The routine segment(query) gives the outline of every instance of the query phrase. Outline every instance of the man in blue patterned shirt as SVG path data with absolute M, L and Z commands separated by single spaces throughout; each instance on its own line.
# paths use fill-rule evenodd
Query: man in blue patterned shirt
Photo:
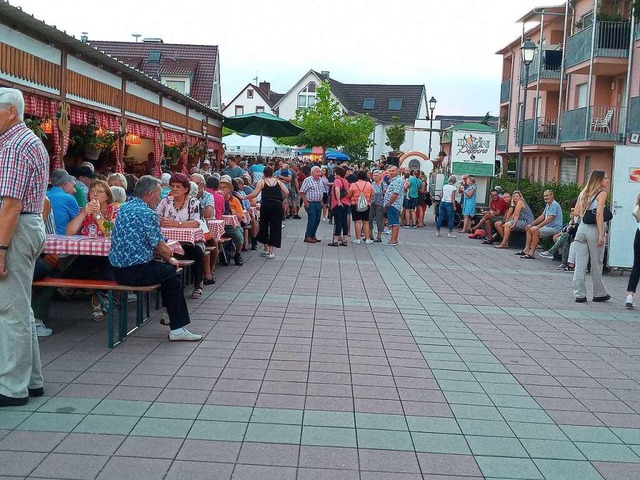
M 392 233 L 390 239 L 382 244 L 386 245 L 397 246 L 400 224 L 400 213 L 402 209 L 404 194 L 404 179 L 402 175 L 399 175 L 399 169 L 395 166 L 390 166 L 387 171 L 390 182 L 384 197 L 384 210 L 387 215 L 388 224 Z
M 112 242 L 109 258 L 114 268 L 114 275 L 119 284 L 127 285 L 146 286 L 160 283 L 162 299 L 168 313 L 170 329 L 169 341 L 199 341 L 203 337 L 189 331 L 184 327 L 191 322 L 181 282 L 176 270 L 177 260 L 172 255 L 172 251 L 166 244 L 162 235 L 158 216 L 154 210 L 160 201 L 161 181 L 151 176 L 145 175 L 137 182 L 134 194 L 136 198 L 120 207 L 112 235 Z M 166 263 L 153 261 L 154 249 L 158 251 Z

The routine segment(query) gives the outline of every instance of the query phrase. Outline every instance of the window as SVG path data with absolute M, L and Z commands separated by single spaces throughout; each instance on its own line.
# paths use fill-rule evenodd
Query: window
M 256 113 L 261 113 L 265 111 L 265 107 L 263 106 L 256 106 Z
M 314 106 L 316 103 L 316 97 L 314 96 L 309 96 L 307 97 L 308 105 L 309 107 Z
M 299 94 L 298 97 L 297 107 L 303 108 L 307 107 L 307 96 L 302 94 Z
M 315 105 L 316 97 L 315 99 L 316 83 L 314 82 L 309 82 L 305 88 L 301 90 L 298 96 L 298 108 L 303 108 L 310 107 Z
M 587 91 L 588 87 L 587 82 L 583 84 L 577 85 L 576 89 L 577 99 L 577 108 L 580 108 L 587 107 Z
M 235 108 L 235 114 L 236 116 L 245 114 L 244 113 L 244 106 L 242 105 L 236 105 Z
M 585 162 L 583 176 L 583 184 L 586 184 L 588 180 L 591 170 L 591 156 L 586 154 L 585 158 Z
M 165 82 L 164 82 L 166 86 L 175 90 L 183 94 L 187 93 L 186 90 L 186 81 L 172 80 L 165 80 Z
M 399 111 L 402 109 L 402 99 L 393 98 L 389 100 L 388 105 L 388 110 Z
M 538 161 L 537 180 L 539 182 L 543 181 L 544 179 L 542 175 L 543 161 L 543 157 L 539 157 Z
M 149 52 L 148 58 L 148 62 L 151 63 L 159 63 L 161 56 L 161 51 L 153 50 Z
M 314 82 L 310 82 L 308 85 L 306 90 L 311 93 L 315 93 L 316 89 L 316 83 Z
M 560 176 L 559 183 L 564 184 L 572 183 L 576 183 L 577 179 L 577 158 L 562 158 L 560 166 Z
M 373 110 L 375 107 L 375 98 L 365 98 L 363 101 L 363 103 L 362 108 L 365 110 Z
M 247 98 L 249 99 L 253 99 L 254 93 L 255 92 L 251 89 L 248 89 L 247 92 Z

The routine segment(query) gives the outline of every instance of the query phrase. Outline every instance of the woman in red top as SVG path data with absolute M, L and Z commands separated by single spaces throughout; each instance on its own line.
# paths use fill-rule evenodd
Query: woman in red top
M 66 235 L 74 235 L 78 234 L 86 236 L 105 237 L 110 237 L 119 207 L 113 203 L 113 195 L 107 182 L 102 180 L 95 180 L 90 184 L 87 204 L 74 219 L 69 222 L 66 231 Z M 83 279 L 87 278 L 98 279 L 114 280 L 113 272 L 108 257 L 83 255 L 76 258 L 73 262 L 64 272 L 65 278 Z M 104 294 L 98 293 L 92 297 L 93 318 L 96 322 L 104 319 L 105 310 L 104 306 L 105 302 Z
M 347 221 L 347 216 L 350 208 L 349 183 L 345 178 L 346 170 L 342 167 L 337 167 L 334 169 L 335 179 L 330 196 L 331 200 L 330 204 L 332 209 L 334 222 L 334 228 L 333 241 L 327 245 L 331 246 L 348 246 L 349 232 Z

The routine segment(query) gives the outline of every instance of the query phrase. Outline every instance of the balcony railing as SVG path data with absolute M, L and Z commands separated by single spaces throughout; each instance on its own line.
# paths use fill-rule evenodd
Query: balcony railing
M 502 82 L 501 86 L 500 103 L 504 103 L 509 101 L 510 100 L 511 88 L 511 81 L 510 79 L 503 82 Z
M 524 121 L 523 145 L 558 145 L 558 135 L 557 118 L 537 117 L 539 118 L 528 119 Z
M 529 75 L 527 80 L 527 84 L 533 82 L 539 79 L 560 79 L 561 75 L 562 57 L 563 53 L 562 50 L 544 50 L 541 55 L 537 51 L 529 68 Z
M 631 22 L 599 22 L 584 28 L 567 39 L 566 58 L 566 65 L 568 68 L 590 59 L 592 55 L 595 57 L 613 57 L 624 58 L 628 57 L 631 31 Z M 594 27 L 596 29 L 595 34 L 595 50 L 592 52 L 592 36 Z
M 563 112 L 562 126 L 560 136 L 560 141 L 564 143 L 568 142 L 585 141 L 606 141 L 613 142 L 618 141 L 624 136 L 626 119 L 624 107 L 610 106 L 591 106 Z
M 507 150 L 508 142 L 508 131 L 509 129 L 508 124 L 505 128 L 501 128 L 497 136 L 497 147 L 496 147 L 498 151 L 505 151 Z
M 640 132 L 640 97 L 632 97 L 630 99 L 629 106 L 630 110 L 628 130 L 631 132 Z

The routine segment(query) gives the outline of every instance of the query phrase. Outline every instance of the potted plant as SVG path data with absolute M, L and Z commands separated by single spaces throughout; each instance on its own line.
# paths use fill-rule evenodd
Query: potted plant
M 181 142 L 179 143 L 170 143 L 164 145 L 164 157 L 169 161 L 170 165 L 175 165 L 178 161 L 184 149 L 188 145 L 187 142 Z
M 115 146 L 117 141 L 124 136 L 119 133 L 104 130 L 98 127 L 98 125 L 92 122 L 82 129 L 77 129 L 70 139 L 72 144 L 76 146 L 84 155 L 88 160 L 97 160 L 100 154 L 104 150 L 110 152 Z
M 25 118 L 24 121 L 26 125 L 39 139 L 44 141 L 47 137 L 47 136 L 42 129 L 42 119 L 38 118 Z

